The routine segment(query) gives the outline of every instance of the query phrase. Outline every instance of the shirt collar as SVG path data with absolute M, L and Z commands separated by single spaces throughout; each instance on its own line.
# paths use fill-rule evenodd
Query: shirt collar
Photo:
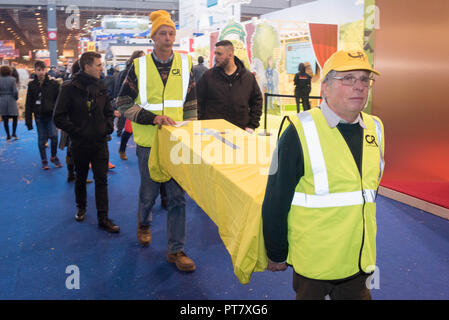
M 338 116 L 328 105 L 325 99 L 323 99 L 322 104 L 321 102 L 320 108 L 330 128 L 334 128 L 340 123 L 345 123 L 347 124 L 348 122 Z M 360 114 L 359 114 L 357 118 L 352 124 L 359 123 L 360 125 L 363 129 L 367 129 L 367 128 Z
M 162 64 L 166 64 L 172 61 L 173 59 L 174 53 L 172 52 L 171 56 L 165 61 L 162 60 L 158 58 L 154 52 L 153 50 L 152 53 L 151 53 L 154 59 L 158 62 Z

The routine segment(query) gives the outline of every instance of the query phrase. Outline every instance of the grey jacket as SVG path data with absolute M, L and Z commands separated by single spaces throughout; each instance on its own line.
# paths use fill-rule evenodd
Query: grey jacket
M 18 92 L 16 84 L 16 79 L 10 76 L 2 77 L 0 75 L 0 115 L 11 116 L 18 116 L 18 108 L 17 106 Z

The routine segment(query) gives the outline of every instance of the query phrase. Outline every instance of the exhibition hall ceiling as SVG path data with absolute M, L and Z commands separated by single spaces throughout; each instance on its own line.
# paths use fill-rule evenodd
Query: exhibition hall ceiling
M 91 28 L 100 26 L 102 17 L 106 15 L 115 15 L 120 14 L 124 16 L 145 15 L 154 10 L 161 9 L 169 11 L 177 22 L 179 18 L 179 0 L 163 0 L 157 1 L 137 0 L 21 0 L 9 1 L 5 0 L 0 0 L 0 40 L 15 40 L 21 55 L 26 55 L 30 50 L 48 48 L 48 30 L 47 3 L 56 3 L 57 31 L 58 52 L 62 53 L 64 49 L 76 50 L 78 45 L 77 39 L 81 36 L 86 36 Z M 271 12 L 317 0 L 253 0 L 248 4 L 243 4 L 241 8 L 241 17 L 243 21 Z M 76 14 L 79 19 L 79 27 L 71 29 L 66 27 L 69 16 Z

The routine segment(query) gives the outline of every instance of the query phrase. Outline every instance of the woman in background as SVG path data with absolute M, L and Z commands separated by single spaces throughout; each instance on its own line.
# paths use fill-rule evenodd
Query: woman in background
M 11 71 L 10 67 L 6 66 L 2 66 L 0 69 L 0 114 L 2 117 L 4 124 L 4 128 L 7 136 L 6 141 L 11 141 L 11 137 L 9 127 L 9 119 L 12 118 L 12 138 L 15 140 L 19 139 L 17 138 L 16 131 L 18 119 L 18 109 L 17 104 L 18 96 L 18 92 L 15 78 L 11 76 Z
M 295 91 L 295 95 L 297 110 L 298 114 L 300 111 L 300 101 L 302 99 L 303 111 L 310 110 L 309 96 L 311 89 L 311 76 L 305 72 L 307 70 L 303 62 L 298 65 L 298 73 L 296 73 L 294 79 Z

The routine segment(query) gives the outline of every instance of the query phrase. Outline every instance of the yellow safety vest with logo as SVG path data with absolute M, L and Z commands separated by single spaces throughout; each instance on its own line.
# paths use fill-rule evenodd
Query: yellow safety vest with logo
M 375 270 L 376 256 L 376 201 L 377 191 L 384 168 L 384 131 L 380 119 L 362 112 L 362 118 L 366 126 L 363 135 L 362 175 L 344 138 L 336 127 L 331 129 L 319 107 L 295 116 L 293 123 L 297 129 L 304 156 L 304 175 L 297 185 L 288 216 L 288 234 L 289 250 L 287 262 L 293 266 L 296 273 L 311 279 L 328 280 L 344 279 L 360 272 L 371 273 Z
M 155 65 L 151 54 L 133 60 L 136 75 L 138 80 L 138 96 L 135 100 L 135 103 L 157 115 L 166 115 L 176 121 L 183 121 L 183 106 L 186 96 L 188 88 L 190 73 L 192 66 L 191 58 L 188 55 L 175 52 L 169 75 L 165 85 L 163 83 L 160 74 Z M 140 146 L 147 147 L 151 147 L 153 143 L 157 128 L 157 125 L 142 125 L 131 121 L 135 143 Z

